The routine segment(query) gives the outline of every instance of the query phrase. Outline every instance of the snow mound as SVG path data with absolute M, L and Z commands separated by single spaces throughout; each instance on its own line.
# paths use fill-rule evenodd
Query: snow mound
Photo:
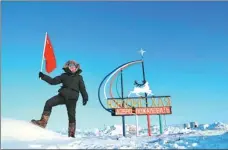
M 197 129 L 200 130 L 204 130 L 202 131 L 209 129 L 207 128 L 211 125 L 207 124 L 200 124 Z
M 122 125 L 115 125 L 111 126 L 106 126 L 105 129 L 99 131 L 100 133 L 98 134 L 104 135 L 102 134 L 110 135 L 114 135 L 112 136 L 117 135 L 121 135 L 123 134 L 123 130 Z M 129 134 L 136 134 L 136 126 L 134 125 L 126 124 L 125 127 L 126 133 Z M 141 127 L 138 127 L 139 132 L 141 129 Z
M 211 124 L 200 124 L 198 128 L 196 128 L 196 129 L 204 131 L 205 130 L 221 130 L 228 131 L 228 125 L 221 122 L 215 122 Z
M 65 137 L 52 131 L 47 130 L 34 125 L 29 122 L 19 120 L 15 120 L 3 118 L 1 124 L 1 129 L 2 133 L 1 134 L 1 138 L 5 140 L 9 139 L 12 140 L 26 141 L 43 140 L 54 140 L 59 139 L 63 140 L 64 138 Z
M 228 130 L 228 125 L 220 122 L 216 122 L 214 123 L 209 125 L 207 129 L 210 130 Z

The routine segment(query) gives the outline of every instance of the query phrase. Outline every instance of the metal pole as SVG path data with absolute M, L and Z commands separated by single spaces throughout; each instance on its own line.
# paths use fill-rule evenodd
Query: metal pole
M 46 44 L 47 38 L 47 33 L 46 31 L 45 36 L 44 45 L 42 57 L 41 68 L 40 72 L 42 72 L 43 68 L 44 56 Z M 40 79 L 41 81 L 41 78 Z
M 123 72 L 121 68 L 121 91 L 122 101 L 124 96 L 123 89 L 123 76 L 122 72 Z M 126 136 L 125 131 L 125 116 L 122 116 L 122 122 L 123 134 L 124 138 Z M 122 105 L 124 108 L 124 103 Z
M 136 136 L 139 136 L 138 127 L 138 115 L 135 116 L 136 120 Z
M 147 115 L 147 119 L 148 131 L 148 135 L 151 136 L 151 132 L 150 123 L 150 117 L 151 116 Z M 143 81 L 146 81 L 145 76 L 144 65 L 144 61 L 142 61 L 142 65 L 143 75 Z M 147 93 L 145 93 L 146 103 L 146 107 L 148 107 Z
M 160 130 L 160 134 L 164 133 L 163 132 L 163 128 L 162 123 L 161 115 L 159 115 L 159 122 Z

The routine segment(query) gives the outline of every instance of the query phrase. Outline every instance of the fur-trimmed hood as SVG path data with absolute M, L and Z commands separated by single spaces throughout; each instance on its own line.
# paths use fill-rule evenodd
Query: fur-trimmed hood
M 73 60 L 68 60 L 70 61 L 67 61 L 64 65 L 62 69 L 67 73 L 74 74 L 80 74 L 82 71 L 81 67 L 80 69 L 80 64 Z M 69 68 L 70 63 L 71 64 L 73 64 L 79 69 L 74 73 L 72 73 Z

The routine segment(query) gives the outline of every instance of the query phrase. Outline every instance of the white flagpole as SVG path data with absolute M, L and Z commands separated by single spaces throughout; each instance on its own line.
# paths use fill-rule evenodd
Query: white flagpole
M 47 36 L 47 32 L 46 31 L 45 38 L 44 45 L 42 58 L 41 67 L 41 73 L 42 71 L 44 58 L 44 54 L 46 43 Z
M 139 136 L 138 127 L 138 115 L 136 113 L 135 117 L 136 121 L 136 136 Z

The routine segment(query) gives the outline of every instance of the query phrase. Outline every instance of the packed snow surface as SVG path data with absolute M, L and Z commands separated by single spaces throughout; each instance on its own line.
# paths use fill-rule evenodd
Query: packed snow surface
M 76 138 L 67 138 L 67 130 L 59 132 L 55 132 L 48 129 L 43 129 L 39 127 L 35 126 L 30 123 L 26 121 L 11 119 L 7 118 L 3 118 L 1 122 L 1 148 L 4 149 L 73 149 L 143 149 L 213 149 L 228 149 L 228 124 L 217 122 L 210 124 L 200 124 L 197 128 L 191 129 L 185 129 L 181 126 L 169 126 L 165 127 L 164 133 L 160 135 L 158 126 L 151 126 L 152 132 L 152 136 L 147 136 L 147 129 L 139 128 L 139 134 L 140 135 L 136 136 L 135 127 L 134 125 L 126 125 L 126 131 L 127 129 L 126 137 L 122 137 L 122 126 L 120 125 L 107 126 L 102 129 L 97 128 L 86 131 L 76 130 Z

